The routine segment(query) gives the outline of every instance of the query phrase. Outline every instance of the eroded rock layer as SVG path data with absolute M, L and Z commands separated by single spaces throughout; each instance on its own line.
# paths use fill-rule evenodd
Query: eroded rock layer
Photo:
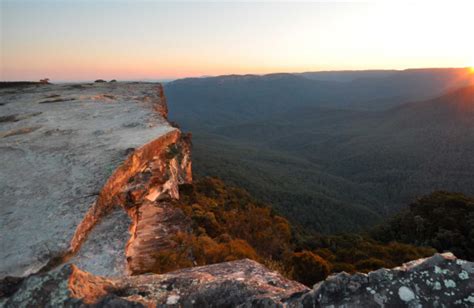
M 189 137 L 181 134 L 178 130 L 174 130 L 135 150 L 107 181 L 96 202 L 79 225 L 71 242 L 71 251 L 78 251 L 70 262 L 80 264 L 82 268 L 97 274 L 111 276 L 149 272 L 154 264 L 153 253 L 167 245 L 172 245 L 172 241 L 167 241 L 174 233 L 185 230 L 182 223 L 183 215 L 179 215 L 176 209 L 169 209 L 167 200 L 179 198 L 178 185 L 191 182 L 191 164 L 189 150 Z M 114 251 L 103 250 L 104 233 L 113 239 L 119 237 L 120 245 L 115 246 L 120 250 Z M 96 235 L 92 229 L 96 221 L 111 220 L 110 227 Z M 113 216 L 109 213 L 112 207 L 119 207 L 126 212 L 130 219 L 125 219 L 117 215 Z M 129 233 L 121 233 L 116 228 L 122 224 L 124 220 L 130 221 Z M 97 260 L 109 260 L 106 264 Z

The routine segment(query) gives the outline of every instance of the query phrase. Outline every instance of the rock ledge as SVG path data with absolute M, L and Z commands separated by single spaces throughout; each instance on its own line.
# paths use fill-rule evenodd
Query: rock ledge
M 48 273 L 31 276 L 16 286 L 16 291 L 4 299 L 4 307 L 52 306 L 67 305 L 74 307 L 152 307 L 162 305 L 175 305 L 185 307 L 199 306 L 230 307 L 274 307 L 279 306 L 296 307 L 471 307 L 474 303 L 474 263 L 456 259 L 450 252 L 411 262 L 395 269 L 382 269 L 366 274 L 355 274 L 339 273 L 314 286 L 312 290 L 296 282 L 289 280 L 257 263 L 248 259 L 180 270 L 160 275 L 142 275 L 108 279 L 91 275 L 72 265 L 65 265 Z

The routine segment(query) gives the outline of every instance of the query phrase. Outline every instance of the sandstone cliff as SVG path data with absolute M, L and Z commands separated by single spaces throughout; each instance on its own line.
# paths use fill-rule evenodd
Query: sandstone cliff
M 174 247 L 173 235 L 191 228 L 183 213 L 171 205 L 171 200 L 179 197 L 178 185 L 192 181 L 190 150 L 190 139 L 167 121 L 167 105 L 161 85 L 150 83 L 98 83 L 90 84 L 28 86 L 0 90 L 0 168 L 1 176 L 0 199 L 0 306 L 11 307 L 103 306 L 110 307 L 135 307 L 165 305 L 192 306 L 271 306 L 308 307 L 450 306 L 455 305 L 468 307 L 474 305 L 474 265 L 446 254 L 414 262 L 392 270 L 383 269 L 367 274 L 348 275 L 344 273 L 332 276 L 310 289 L 294 281 L 289 280 L 253 261 L 243 260 L 181 270 L 161 275 L 150 275 L 157 251 Z
M 170 198 L 178 198 L 178 184 L 191 181 L 191 162 L 189 156 L 189 138 L 166 121 L 167 108 L 161 85 L 141 83 L 101 83 L 74 85 L 50 85 L 3 89 L 1 94 L 2 108 L 0 143 L 2 182 L 0 190 L 1 205 L 0 244 L 0 278 L 8 276 L 23 277 L 65 262 L 71 262 L 92 273 L 111 276 L 137 272 L 146 272 L 148 251 L 168 245 L 166 239 L 177 227 L 164 228 L 162 222 L 164 216 L 174 215 L 160 205 Z

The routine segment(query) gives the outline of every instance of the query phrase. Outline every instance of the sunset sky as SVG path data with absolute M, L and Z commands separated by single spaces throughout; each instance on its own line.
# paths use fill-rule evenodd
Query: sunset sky
M 193 76 L 231 74 L 360 69 L 396 69 L 426 67 L 461 67 L 474 66 L 474 41 L 473 37 L 474 1 L 417 2 L 416 6 L 408 2 L 354 2 L 348 3 L 320 2 L 312 3 L 266 2 L 260 3 L 223 1 L 217 2 L 110 1 L 41 1 L 1 0 L 1 80 L 36 80 L 47 76 L 54 81 L 94 80 L 98 78 L 113 79 L 164 79 Z

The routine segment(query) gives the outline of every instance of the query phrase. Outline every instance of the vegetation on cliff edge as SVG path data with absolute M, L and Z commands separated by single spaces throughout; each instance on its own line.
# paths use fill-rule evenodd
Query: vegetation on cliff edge
M 434 249 L 393 242 L 385 243 L 379 242 L 367 236 L 346 234 L 329 236 L 314 234 L 304 237 L 293 229 L 288 221 L 274 212 L 270 206 L 255 199 L 243 189 L 227 186 L 220 180 L 213 178 L 203 178 L 192 183 L 180 186 L 180 200 L 173 202 L 192 222 L 192 232 L 178 234 L 174 239 L 176 246 L 172 249 L 159 251 L 154 257 L 156 261 L 154 272 L 161 273 L 184 267 L 209 264 L 246 258 L 252 259 L 262 263 L 271 269 L 276 270 L 289 278 L 297 280 L 309 286 L 325 278 L 329 273 L 342 271 L 351 272 L 359 271 L 366 272 L 383 267 L 393 267 L 410 260 L 433 255 Z

